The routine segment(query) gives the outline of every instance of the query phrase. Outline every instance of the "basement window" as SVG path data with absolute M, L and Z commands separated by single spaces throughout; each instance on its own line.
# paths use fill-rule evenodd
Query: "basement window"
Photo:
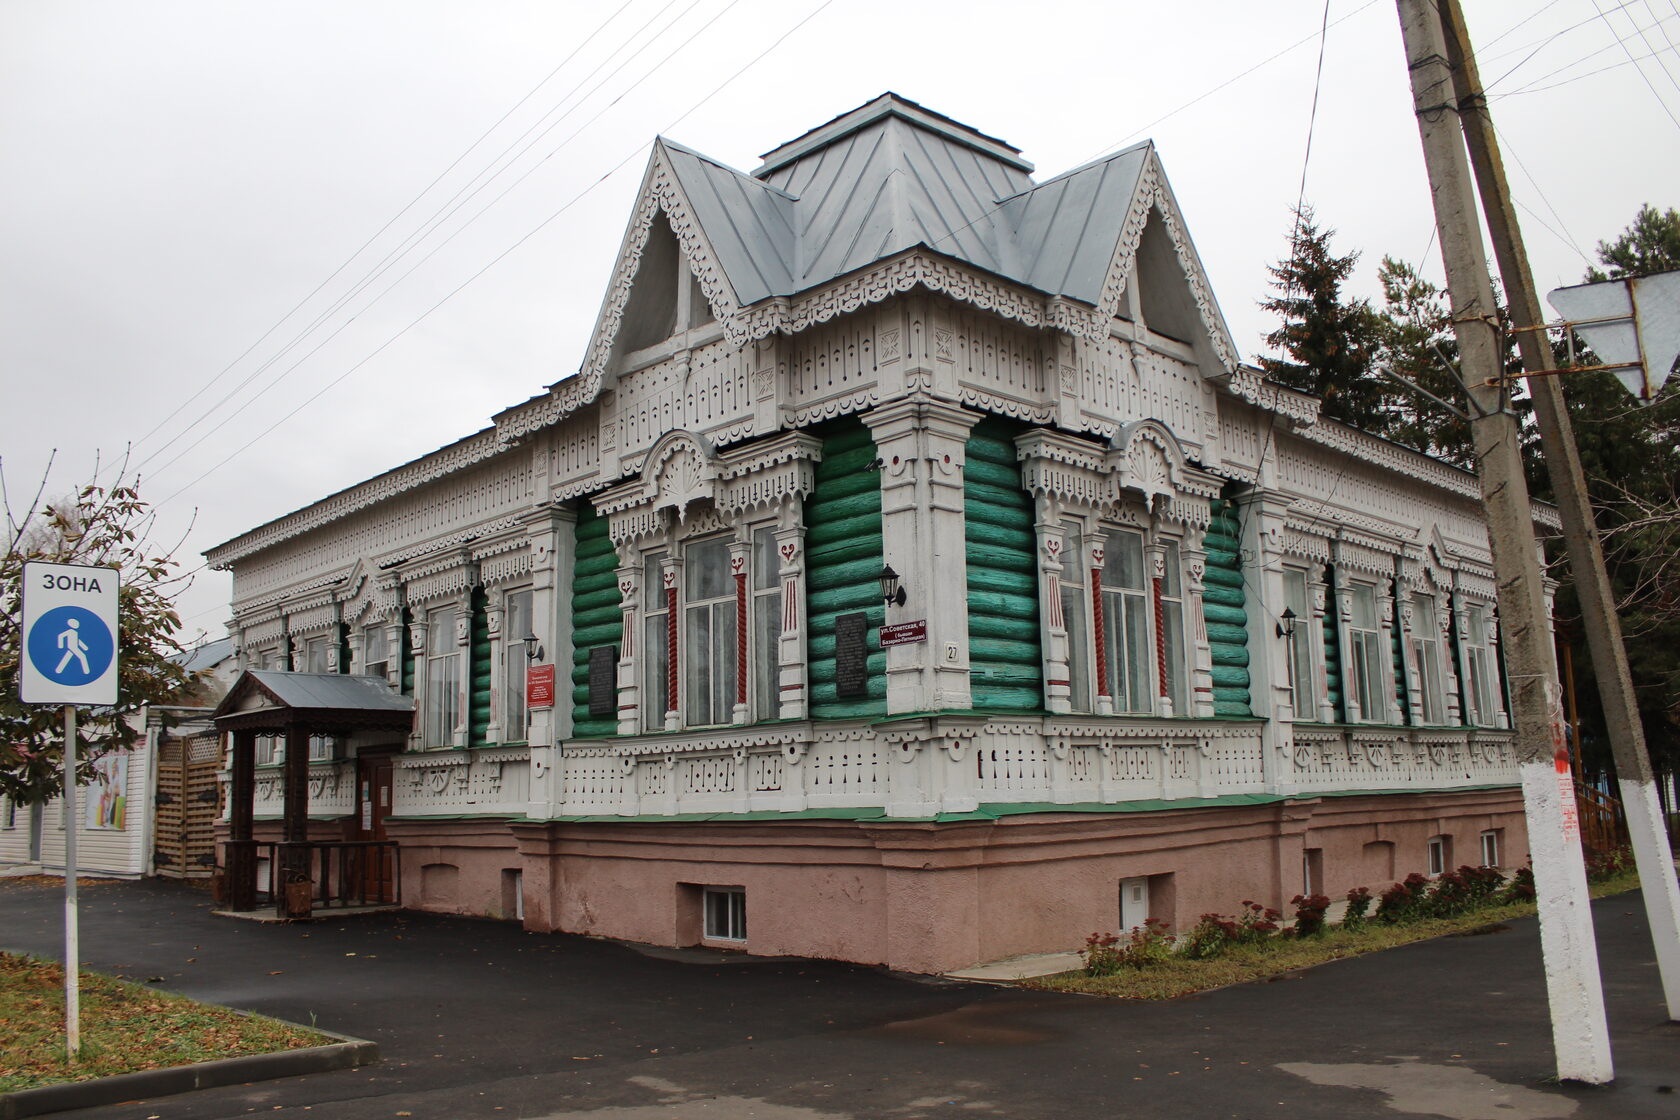
M 1481 865 L 1485 867 L 1496 868 L 1500 866 L 1500 841 L 1499 830 L 1490 830 L 1480 833 Z
M 1449 839 L 1443 835 L 1429 839 L 1428 844 L 1428 875 L 1435 876 L 1443 874 L 1448 868 L 1450 860 Z
M 745 942 L 747 935 L 745 890 L 738 887 L 706 887 L 703 894 L 705 923 L 704 933 L 705 939 Z

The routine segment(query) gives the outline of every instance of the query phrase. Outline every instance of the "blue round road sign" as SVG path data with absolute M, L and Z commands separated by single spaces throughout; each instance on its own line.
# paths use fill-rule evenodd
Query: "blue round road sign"
M 112 634 L 102 619 L 92 612 L 79 606 L 65 605 L 48 610 L 38 618 L 27 637 L 27 653 L 36 670 L 56 683 L 68 686 L 83 685 L 102 677 L 110 665 L 115 652 Z

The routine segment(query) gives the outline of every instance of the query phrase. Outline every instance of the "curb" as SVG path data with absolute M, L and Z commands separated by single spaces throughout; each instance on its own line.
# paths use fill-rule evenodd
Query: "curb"
M 79 1082 L 69 1082 L 0 1094 L 0 1120 L 13 1120 L 75 1109 L 83 1109 L 183 1093 L 194 1090 L 349 1069 L 379 1062 L 377 1043 L 309 1028 L 342 1041 L 321 1046 L 237 1057 L 163 1069 L 142 1071 Z

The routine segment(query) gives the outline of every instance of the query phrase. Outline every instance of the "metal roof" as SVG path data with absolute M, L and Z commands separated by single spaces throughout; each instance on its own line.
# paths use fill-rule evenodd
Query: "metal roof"
M 203 643 L 193 648 L 171 656 L 170 659 L 181 665 L 188 673 L 195 673 L 212 668 L 233 655 L 233 640 L 229 638 L 222 638 Z
M 1146 142 L 1035 186 L 1015 148 L 889 93 L 774 150 L 753 176 L 738 172 L 668 140 L 659 141 L 696 219 L 742 306 L 810 289 L 919 245 L 1045 292 L 1096 304 L 1152 147 Z
M 246 670 L 233 685 L 216 709 L 214 715 L 219 721 L 249 717 L 285 710 L 316 715 L 341 714 L 358 722 L 381 722 L 413 713 L 414 698 L 393 691 L 383 677 L 324 673 L 309 673 L 274 670 Z M 243 706 L 254 690 L 268 703 L 252 707 Z

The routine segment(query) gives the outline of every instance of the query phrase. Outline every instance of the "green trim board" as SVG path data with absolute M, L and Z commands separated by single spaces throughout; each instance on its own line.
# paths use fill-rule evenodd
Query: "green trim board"
M 408 607 L 404 606 L 401 613 L 401 627 L 399 656 L 400 660 L 400 690 L 404 695 L 413 696 L 416 667 L 411 631 L 412 613 Z
M 1339 721 L 1346 721 L 1345 694 L 1338 622 L 1339 606 L 1334 568 L 1326 567 L 1322 573 L 1327 591 L 1327 609 L 1323 612 L 1322 629 L 1322 642 L 1324 653 L 1326 689 L 1335 718 Z
M 1233 502 L 1227 497 L 1212 502 L 1212 521 L 1203 540 L 1206 560 L 1203 595 L 1203 611 L 1211 654 L 1214 713 L 1215 717 L 1241 717 L 1252 716 L 1245 583 L 1241 567 L 1240 544 L 1241 528 Z
M 805 500 L 807 656 L 811 716 L 822 720 L 880 716 L 886 713 L 886 657 L 875 636 L 885 617 L 878 584 L 883 561 L 881 500 L 878 473 L 870 468 L 878 454 L 870 432 L 860 420 L 850 417 L 812 430 L 822 441 L 822 461 L 815 466 L 813 491 Z M 836 653 L 836 619 L 855 612 L 866 615 L 866 694 L 861 697 L 839 697 L 837 688 Z
M 623 626 L 622 600 L 617 583 L 618 556 L 608 534 L 608 520 L 597 513 L 589 500 L 579 499 L 574 527 L 576 547 L 571 587 L 572 637 L 571 695 L 573 706 L 573 738 L 598 738 L 616 735 L 619 727 L 615 718 L 590 716 L 588 700 L 590 649 L 600 646 L 622 646 Z
M 1043 709 L 1042 664 L 1033 504 L 1023 486 L 1014 438 L 1025 427 L 989 416 L 973 427 L 965 444 L 964 485 L 964 522 L 971 694 L 974 711 L 995 712 L 1039 711 Z

